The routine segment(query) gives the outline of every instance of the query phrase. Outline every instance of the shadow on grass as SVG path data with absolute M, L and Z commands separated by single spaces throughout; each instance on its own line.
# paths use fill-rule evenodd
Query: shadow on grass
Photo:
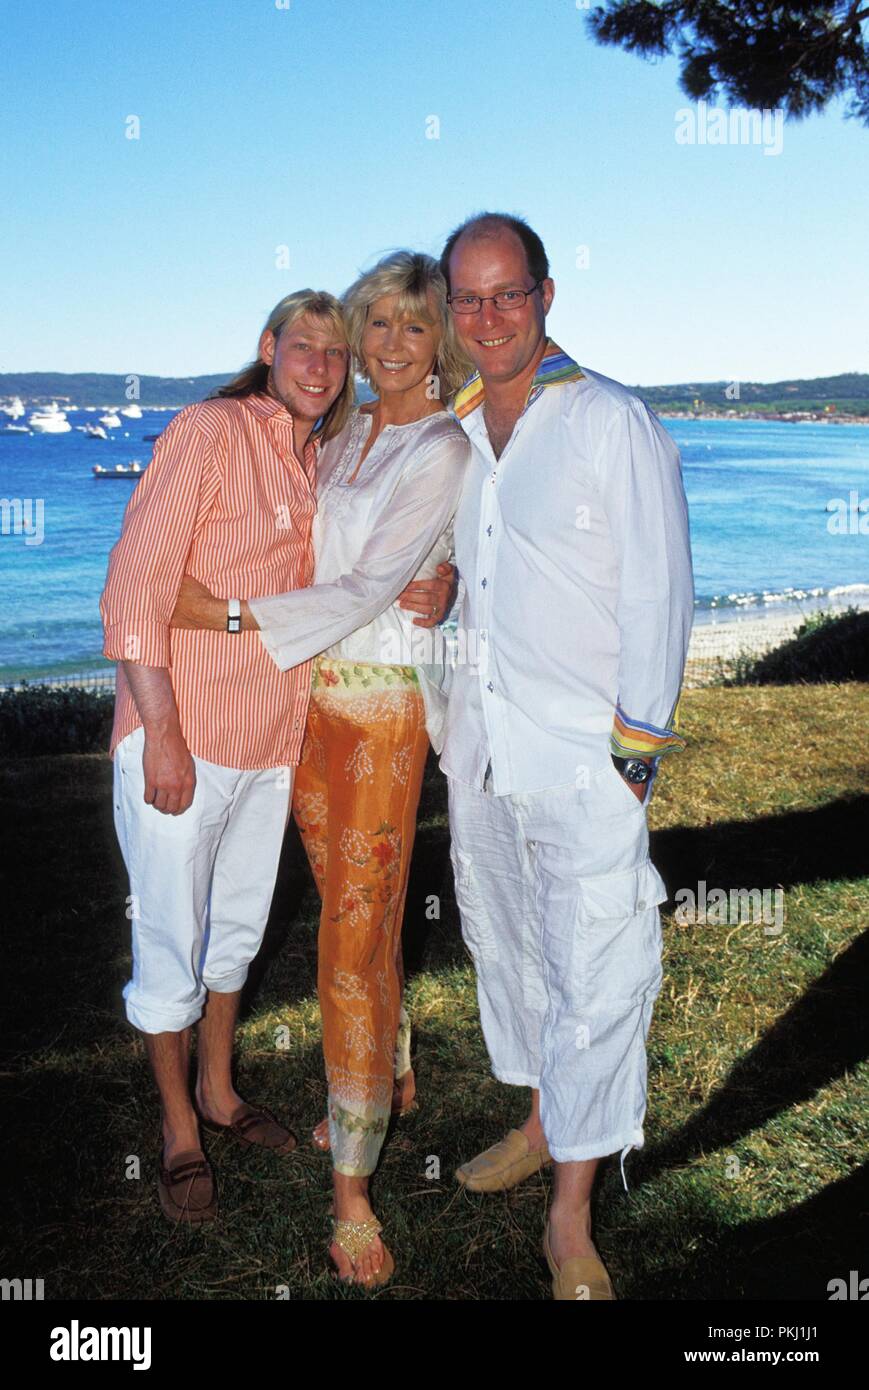
M 696 1157 L 733 1144 L 784 1111 L 808 1099 L 836 1078 L 848 1073 L 869 1055 L 869 1026 L 866 1003 L 869 992 L 869 933 L 861 934 L 778 1020 L 762 1039 L 737 1061 L 714 1096 L 673 1136 L 642 1151 L 636 1166 L 637 1182 L 650 1181 L 664 1168 L 682 1166 Z
M 738 1060 L 717 1092 L 673 1137 L 644 1149 L 636 1164 L 637 1181 L 649 1181 L 662 1169 L 687 1163 L 695 1156 L 733 1143 L 792 1106 L 806 1100 L 869 1057 L 869 933 L 859 936 L 776 1022 L 766 1035 Z M 669 886 L 695 887 L 700 880 L 723 889 L 769 885 L 773 871 L 775 884 L 785 887 L 821 879 L 855 879 L 867 874 L 866 817 L 869 798 L 862 797 L 849 802 L 837 802 L 817 810 L 704 829 L 676 829 L 659 832 L 652 853 Z
M 700 1300 L 829 1300 L 829 1281 L 842 1278 L 848 1286 L 850 1271 L 857 1270 L 858 1278 L 867 1276 L 867 1210 L 869 1206 L 869 1165 L 864 1165 L 840 1180 L 832 1183 L 803 1202 L 769 1219 L 745 1222 L 734 1229 L 694 1212 L 691 1217 L 692 1253 L 681 1252 L 678 1264 L 661 1264 L 641 1296 L 665 1299 L 687 1297 Z M 651 1248 L 672 1249 L 672 1225 L 648 1219 L 645 1233 Z
M 705 827 L 677 827 L 655 831 L 651 837 L 653 859 L 672 892 L 682 886 L 695 887 L 699 881 L 727 890 L 744 886 L 788 886 L 861 877 L 869 872 L 869 838 L 865 832 L 869 819 L 869 795 L 834 801 L 818 808 L 755 818 L 748 821 L 718 821 Z

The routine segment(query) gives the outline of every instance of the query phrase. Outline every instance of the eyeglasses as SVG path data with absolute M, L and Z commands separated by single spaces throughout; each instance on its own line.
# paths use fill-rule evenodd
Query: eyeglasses
M 527 290 L 511 289 L 499 292 L 492 296 L 462 295 L 446 297 L 453 312 L 457 314 L 474 314 L 480 311 L 485 302 L 491 301 L 499 311 L 514 310 L 523 307 L 528 297 L 541 287 L 544 281 L 540 280 Z

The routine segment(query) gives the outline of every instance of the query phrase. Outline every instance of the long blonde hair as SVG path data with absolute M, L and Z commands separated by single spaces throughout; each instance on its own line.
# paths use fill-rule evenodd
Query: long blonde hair
M 435 301 L 441 334 L 434 370 L 439 382 L 439 398 L 447 404 L 474 369 L 459 342 L 447 300 L 446 282 L 436 260 L 426 254 L 400 250 L 383 257 L 370 271 L 362 274 L 342 296 L 347 328 L 347 336 L 359 375 L 370 383 L 363 354 L 362 341 L 370 305 L 383 296 L 398 295 L 397 309 L 400 317 L 419 319 L 429 324 L 433 323 L 429 296 Z
M 288 294 L 273 308 L 262 331 L 270 331 L 276 339 L 281 332 L 289 328 L 303 316 L 309 315 L 326 321 L 341 338 L 349 342 L 344 313 L 340 301 L 329 292 L 304 289 Z M 353 372 L 348 364 L 347 376 L 341 392 L 317 425 L 311 437 L 325 441 L 337 435 L 345 425 L 355 401 L 355 386 Z M 214 397 L 237 397 L 266 392 L 270 367 L 258 356 L 228 382 L 214 392 Z

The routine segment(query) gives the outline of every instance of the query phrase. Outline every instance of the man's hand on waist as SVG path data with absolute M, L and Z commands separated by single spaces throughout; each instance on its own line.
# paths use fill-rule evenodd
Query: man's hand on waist
M 457 591 L 457 570 L 446 561 L 437 566 L 437 578 L 425 580 L 416 580 L 409 583 L 399 596 L 398 603 L 402 609 L 419 613 L 423 616 L 414 619 L 414 625 L 431 628 L 442 622 L 454 603 Z
M 170 620 L 170 626 L 174 629 L 227 631 L 228 600 L 215 597 L 207 587 L 199 581 L 185 574 L 182 580 L 177 602 Z M 256 631 L 259 627 L 246 602 L 241 601 L 241 631 Z

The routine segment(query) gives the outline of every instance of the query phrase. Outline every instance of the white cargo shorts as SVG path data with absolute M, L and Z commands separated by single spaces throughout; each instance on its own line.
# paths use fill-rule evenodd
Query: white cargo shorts
M 229 994 L 241 989 L 265 932 L 288 818 L 294 768 L 240 770 L 223 767 L 194 756 L 196 784 L 192 805 L 178 816 L 164 814 L 144 802 L 143 730 L 140 726 L 117 745 L 114 755 L 114 820 L 130 883 L 128 910 L 132 928 L 132 977 L 123 990 L 128 1021 L 145 1033 L 181 1031 L 200 1018 L 208 990 Z
M 659 904 L 667 898 L 666 887 L 650 860 L 645 810 L 609 760 L 582 789 L 573 783 L 527 794 L 498 795 L 449 778 L 451 854 L 463 938 L 476 967 L 481 1024 L 495 1077 L 504 1083 L 539 1088 L 541 1121 L 550 1152 L 557 1162 L 581 1161 L 621 1151 L 623 1180 L 625 1154 L 642 1146 L 647 1093 L 646 1040 L 662 978 Z

